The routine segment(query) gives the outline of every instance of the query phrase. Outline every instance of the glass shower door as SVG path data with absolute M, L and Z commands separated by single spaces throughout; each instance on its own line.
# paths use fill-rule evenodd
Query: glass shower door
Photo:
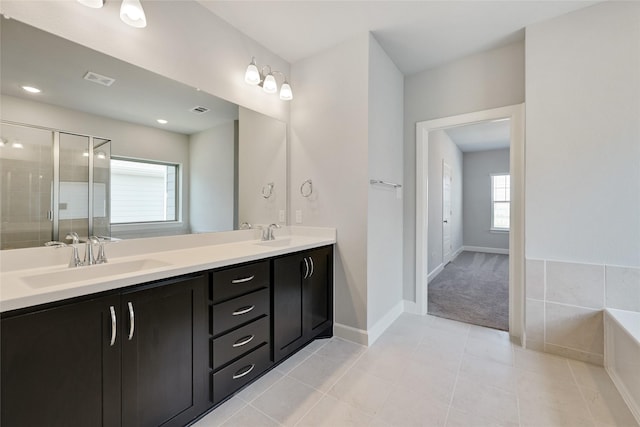
M 89 184 L 90 180 L 89 171 L 89 136 L 79 135 L 59 132 L 59 170 L 58 193 L 58 215 L 57 230 L 54 229 L 54 237 L 57 233 L 56 240 L 64 241 L 67 234 L 75 231 L 83 241 L 89 236 Z
M 2 123 L 0 130 L 0 250 L 40 246 L 53 239 L 53 149 L 53 132 L 49 130 Z

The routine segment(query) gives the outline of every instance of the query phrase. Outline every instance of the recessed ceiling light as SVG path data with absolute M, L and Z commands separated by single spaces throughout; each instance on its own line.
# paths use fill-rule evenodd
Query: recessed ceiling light
M 163 119 L 157 119 L 157 122 L 160 124 L 167 124 L 168 122 L 167 120 Z
M 40 93 L 41 91 L 41 90 L 35 87 L 29 86 L 22 86 L 22 89 L 30 93 Z
M 24 148 L 23 144 L 21 142 L 17 141 L 15 143 L 14 141 L 11 145 L 13 148 L 20 149 Z

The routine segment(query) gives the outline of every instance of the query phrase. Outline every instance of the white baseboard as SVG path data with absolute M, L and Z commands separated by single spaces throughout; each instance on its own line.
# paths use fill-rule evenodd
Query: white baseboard
M 509 255 L 509 249 L 499 248 L 480 247 L 472 246 L 463 246 L 462 250 L 467 251 L 478 252 L 489 253 L 500 254 Z
M 428 274 L 427 279 L 427 283 L 430 283 L 439 273 L 443 271 L 444 267 L 444 265 L 443 264 L 439 264 L 431 273 Z
M 451 258 L 452 260 L 454 259 L 461 253 L 465 250 L 464 246 L 463 246 L 459 248 L 452 254 Z
M 367 345 L 372 345 L 384 332 L 404 311 L 404 302 L 405 301 L 401 300 L 390 310 L 370 328 L 368 330 L 368 341 Z
M 371 346 L 384 332 L 404 311 L 405 301 L 400 301 L 370 328 L 368 330 L 364 330 L 337 323 L 334 323 L 334 335 L 349 341 L 367 346 Z
M 366 346 L 368 341 L 367 335 L 367 331 L 360 329 L 337 323 L 334 323 L 334 335 L 340 338 L 359 344 Z
M 421 315 L 423 314 L 419 311 L 417 303 L 413 301 L 405 300 L 403 302 L 404 308 L 404 312 L 414 314 Z

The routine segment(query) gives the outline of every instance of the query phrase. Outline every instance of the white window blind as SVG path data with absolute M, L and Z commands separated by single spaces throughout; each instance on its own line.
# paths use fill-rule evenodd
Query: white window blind
M 155 163 L 136 160 L 115 159 L 111 158 L 111 222 L 115 224 L 126 223 L 176 221 L 177 201 L 178 194 L 177 187 L 178 165 Z
M 491 196 L 492 200 L 491 207 L 491 230 L 508 231 L 510 227 L 510 174 L 493 174 L 491 177 Z

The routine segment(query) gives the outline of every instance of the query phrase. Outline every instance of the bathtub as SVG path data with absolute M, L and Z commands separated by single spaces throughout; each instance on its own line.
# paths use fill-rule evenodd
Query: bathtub
M 606 370 L 624 399 L 639 424 L 640 422 L 640 312 L 612 309 L 607 308 L 604 315 L 605 345 L 604 362 Z

